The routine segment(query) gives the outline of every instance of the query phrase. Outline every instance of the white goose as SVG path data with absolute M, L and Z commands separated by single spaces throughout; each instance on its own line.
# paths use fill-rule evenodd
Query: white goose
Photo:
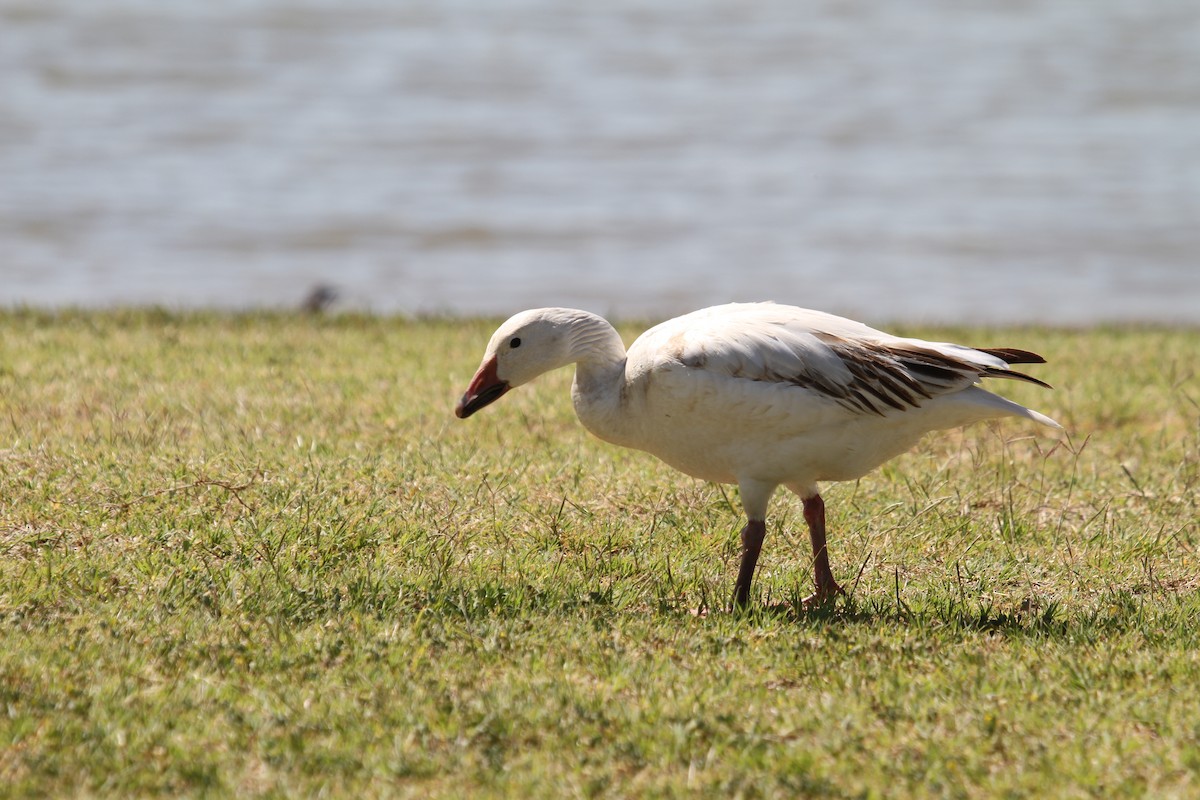
M 981 349 L 893 336 L 851 320 L 816 311 L 768 302 L 710 307 L 662 323 L 643 333 L 626 353 L 620 336 L 605 319 L 584 311 L 562 308 L 531 309 L 511 317 L 492 336 L 481 364 L 454 412 L 463 419 L 546 371 L 577 364 L 571 398 L 583 426 L 602 440 L 650 452 L 677 469 L 703 480 L 738 484 L 747 522 L 742 531 L 741 563 L 733 597 L 735 605 L 745 606 L 764 537 L 768 503 L 777 486 L 784 485 L 802 499 L 814 555 L 815 593 L 804 602 L 820 603 L 844 593 L 831 572 L 826 547 L 824 506 L 817 483 L 855 479 L 915 445 L 924 433 L 1003 416 L 1023 417 L 1059 429 L 1058 422 L 976 386 L 982 377 L 1016 378 L 1050 388 L 1043 382 L 1010 369 L 1009 364 L 1045 363 L 1039 355 L 1014 348 Z

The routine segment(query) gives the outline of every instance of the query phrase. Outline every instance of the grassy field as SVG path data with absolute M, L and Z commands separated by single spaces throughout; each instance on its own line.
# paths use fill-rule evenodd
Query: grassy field
M 996 388 L 1061 420 L 1070 434 L 1056 437 L 1017 420 L 937 437 L 859 482 L 826 487 L 833 571 L 852 594 L 834 610 L 723 613 L 737 567 L 737 490 L 695 482 L 646 457 L 591 440 L 572 416 L 567 370 L 516 391 L 467 422 L 453 419 L 452 406 L 476 367 L 494 322 L 135 312 L 41 314 L 0 312 L 0 796 L 663 797 L 1200 797 L 1200 378 L 1200 331 L 1140 329 L 897 330 L 902 333 L 1039 350 L 1051 363 L 1033 370 L 1056 390 L 1004 383 Z M 778 496 L 755 588 L 757 604 L 793 602 L 808 591 L 811 571 L 798 501 Z

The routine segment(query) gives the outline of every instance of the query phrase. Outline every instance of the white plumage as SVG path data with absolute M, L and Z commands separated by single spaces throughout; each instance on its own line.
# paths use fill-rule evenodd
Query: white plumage
M 824 513 L 818 482 L 855 479 L 913 446 L 925 433 L 1001 416 L 1019 416 L 1058 428 L 1052 419 L 978 387 L 982 377 L 1009 377 L 1046 385 L 1010 368 L 1010 364 L 1044 362 L 1040 356 L 1017 349 L 981 349 L 893 336 L 840 316 L 783 305 L 758 303 L 715 306 L 672 319 L 645 331 L 627 351 L 612 325 L 597 315 L 573 309 L 550 308 L 525 311 L 509 319 L 493 334 L 481 365 L 455 412 L 463 419 L 515 387 L 547 371 L 573 363 L 577 365 L 572 394 L 576 412 L 586 428 L 603 440 L 649 452 L 689 475 L 706 480 L 738 484 L 748 522 L 742 533 L 742 562 L 733 600 L 744 606 L 765 531 L 765 517 L 771 494 L 782 484 L 802 497 L 813 545 L 816 592 L 809 601 L 824 601 L 841 592 L 829 568 L 825 544 Z

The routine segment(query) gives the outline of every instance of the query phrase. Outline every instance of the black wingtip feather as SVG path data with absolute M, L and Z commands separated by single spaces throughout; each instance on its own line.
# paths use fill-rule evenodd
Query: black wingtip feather
M 976 348 L 980 351 L 999 358 L 1009 364 L 1037 364 L 1046 363 L 1046 359 L 1038 354 L 1032 352 L 1014 348 Z

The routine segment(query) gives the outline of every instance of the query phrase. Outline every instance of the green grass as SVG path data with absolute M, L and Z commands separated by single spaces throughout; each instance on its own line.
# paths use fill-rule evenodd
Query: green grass
M 1005 383 L 995 387 L 1058 418 L 1070 433 L 1060 439 L 1015 421 L 938 436 L 857 483 L 826 487 L 834 574 L 853 592 L 835 611 L 723 613 L 737 566 L 737 493 L 681 476 L 647 456 L 591 440 L 572 416 L 568 370 L 516 391 L 465 423 L 451 409 L 477 364 L 494 322 L 126 312 L 48 314 L 10 310 L 0 318 L 0 796 L 665 797 L 1187 797 L 1200 795 L 1200 384 L 1200 331 L 1144 329 L 908 330 L 904 333 L 1041 351 L 1051 362 L 1034 370 L 1057 390 Z M 777 496 L 756 586 L 756 603 L 792 603 L 809 590 L 808 546 L 798 502 Z

